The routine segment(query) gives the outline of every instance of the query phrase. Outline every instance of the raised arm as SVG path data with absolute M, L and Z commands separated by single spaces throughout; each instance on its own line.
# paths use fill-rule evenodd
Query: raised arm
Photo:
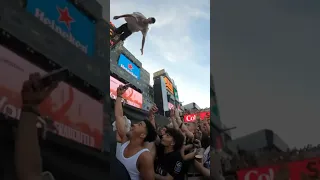
M 115 111 L 116 127 L 118 135 L 120 138 L 120 142 L 123 143 L 127 141 L 128 139 L 126 135 L 126 124 L 125 120 L 123 116 L 122 98 L 122 96 L 127 89 L 128 88 L 124 88 L 121 84 L 117 89 L 117 96 L 115 104 Z
M 15 161 L 17 176 L 19 180 L 41 180 L 42 165 L 41 160 L 40 147 L 38 141 L 38 131 L 36 125 L 38 121 L 38 116 L 40 115 L 38 112 L 38 105 L 43 102 L 43 100 L 49 96 L 53 90 L 57 87 L 57 83 L 53 83 L 50 87 L 43 87 L 40 83 L 40 73 L 35 73 L 31 74 L 28 81 L 24 82 L 21 93 L 23 105 L 22 107 L 22 111 L 17 131 L 17 134 L 15 144 Z
M 179 125 L 176 119 L 175 114 L 175 110 L 174 109 L 170 109 L 170 119 L 173 126 L 173 128 L 174 128 L 178 130 L 180 130 Z
M 115 20 L 120 18 L 133 17 L 135 17 L 131 14 L 125 14 L 118 16 L 114 16 L 114 18 Z
M 185 161 L 189 160 L 194 159 L 194 158 L 196 154 L 196 149 L 195 149 L 191 152 L 187 154 L 184 153 L 186 152 L 184 151 L 189 150 L 193 148 L 193 144 L 187 144 L 189 145 L 185 145 L 181 148 L 180 152 L 183 159 Z
M 178 124 L 180 128 L 185 134 L 189 139 L 194 139 L 194 134 L 192 132 L 191 133 L 187 127 L 182 121 L 180 117 L 178 109 L 176 109 L 175 112 L 175 117 Z
M 155 142 L 145 142 L 145 147 L 149 149 L 153 158 L 154 160 L 156 156 L 156 145 L 160 143 L 160 139 L 159 136 L 157 136 Z M 158 108 L 154 105 L 149 111 L 149 120 L 155 128 L 156 129 L 155 114 L 158 110 Z

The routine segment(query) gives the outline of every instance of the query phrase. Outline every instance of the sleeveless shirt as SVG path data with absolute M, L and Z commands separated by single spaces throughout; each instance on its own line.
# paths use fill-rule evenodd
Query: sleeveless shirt
M 149 151 L 147 148 L 145 148 L 141 150 L 132 156 L 128 158 L 124 157 L 124 151 L 130 142 L 131 141 L 128 141 L 123 144 L 119 143 L 118 142 L 117 147 L 116 156 L 119 161 L 124 165 L 128 172 L 130 176 L 131 180 L 140 180 L 140 173 L 138 169 L 137 168 L 137 161 L 140 155 L 144 152 Z

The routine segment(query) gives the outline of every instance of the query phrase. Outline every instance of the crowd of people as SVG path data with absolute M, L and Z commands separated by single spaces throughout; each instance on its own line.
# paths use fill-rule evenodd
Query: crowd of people
M 183 123 L 177 110 L 172 109 L 170 112 L 170 123 L 162 127 L 157 127 L 156 123 L 155 114 L 158 110 L 156 106 L 152 107 L 147 118 L 142 120 L 137 123 L 132 123 L 129 119 L 124 116 L 122 106 L 122 96 L 128 87 L 119 86 L 117 90 L 117 96 L 115 104 L 115 116 L 114 129 L 116 132 L 116 138 L 118 143 L 116 149 L 116 158 L 125 168 L 128 175 L 128 179 L 135 180 L 160 180 L 164 179 L 179 180 L 196 178 L 197 179 L 208 179 L 210 176 L 210 126 L 208 120 L 203 120 L 198 123 Z M 48 87 L 42 87 L 40 73 L 35 73 L 30 75 L 29 80 L 24 82 L 21 94 L 23 103 L 20 122 L 16 133 L 15 158 L 16 173 L 19 180 L 34 180 L 47 179 L 54 180 L 54 176 L 49 172 L 43 172 L 40 150 L 38 133 L 40 125 L 44 130 L 51 125 L 39 118 L 38 105 L 57 87 L 57 83 L 54 83 Z M 40 122 L 37 126 L 35 125 Z
M 117 97 L 115 105 L 115 115 L 116 119 L 114 124 L 117 137 L 117 143 L 116 157 L 126 169 L 131 180 L 150 179 L 162 180 L 164 179 L 179 180 L 196 178 L 197 179 L 201 178 L 205 179 L 210 177 L 210 127 L 209 120 L 204 120 L 197 123 L 186 123 L 182 122 L 178 110 L 170 109 L 170 123 L 163 127 L 157 127 L 155 115 L 158 109 L 154 105 L 149 112 L 149 117 L 145 119 L 133 124 L 129 119 L 124 116 L 121 102 L 123 93 L 126 91 L 126 87 L 119 86 L 117 90 Z

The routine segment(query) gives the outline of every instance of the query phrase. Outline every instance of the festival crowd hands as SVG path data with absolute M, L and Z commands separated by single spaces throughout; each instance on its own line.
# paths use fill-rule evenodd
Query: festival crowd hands
M 49 179 L 53 180 L 54 178 L 50 172 L 42 172 L 42 166 L 40 150 L 38 135 L 38 130 L 37 123 L 41 124 L 43 130 L 42 137 L 45 137 L 46 129 L 48 126 L 47 122 L 41 118 L 40 119 L 41 114 L 39 112 L 38 107 L 45 99 L 49 97 L 52 91 L 57 88 L 59 82 L 52 82 L 49 86 L 45 87 L 41 80 L 41 77 L 39 73 L 32 73 L 27 80 L 23 83 L 21 92 L 22 102 L 21 114 L 16 136 L 15 147 L 15 162 L 17 177 L 20 180 L 41 180 L 45 176 Z
M 148 113 L 148 120 L 154 128 L 158 130 L 156 139 L 152 142 L 145 142 L 144 147 L 150 151 L 154 160 L 154 169 L 155 179 L 171 178 L 179 180 L 183 180 L 189 172 L 189 168 L 193 166 L 197 169 L 198 175 L 204 177 L 210 178 L 210 142 L 205 142 L 210 140 L 209 134 L 210 130 L 210 126 L 207 126 L 206 123 L 190 123 L 192 124 L 185 123 L 181 120 L 178 109 L 170 109 L 170 122 L 168 125 L 161 127 L 157 127 L 157 122 L 155 115 L 159 109 L 154 104 Z M 123 116 L 123 110 L 120 106 L 116 105 L 115 114 L 117 116 Z M 117 90 L 118 96 L 119 97 L 126 92 L 126 88 L 120 85 Z M 127 167 L 129 166 L 127 161 L 121 161 Z M 201 143 L 204 142 L 205 146 Z M 134 141 L 131 138 L 130 141 Z M 131 175 L 131 177 L 135 175 Z

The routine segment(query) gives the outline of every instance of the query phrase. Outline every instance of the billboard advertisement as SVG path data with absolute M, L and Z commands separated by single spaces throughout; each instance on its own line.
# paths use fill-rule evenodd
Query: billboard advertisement
M 196 121 L 196 120 L 198 116 L 200 120 L 202 120 L 209 119 L 210 117 L 210 111 L 205 111 L 201 112 L 192 114 L 184 115 L 184 122 L 192 122 Z
M 31 13 L 44 24 L 60 35 L 77 48 L 86 54 L 92 56 L 94 52 L 95 36 L 95 26 L 91 20 L 85 15 L 81 12 L 71 3 L 67 0 L 28 0 L 26 7 L 27 11 Z
M 174 88 L 173 90 L 175 99 L 178 101 L 179 101 L 178 93 L 176 89 Z
M 126 71 L 133 76 L 138 79 L 140 79 L 140 69 L 132 62 L 123 54 L 120 54 L 118 62 L 118 65 L 124 69 Z
M 267 179 L 265 180 L 281 179 L 285 180 L 286 179 L 294 180 L 315 179 L 319 179 L 320 177 L 320 159 L 318 156 L 317 158 L 307 159 L 300 161 L 296 161 L 292 162 L 284 163 L 280 165 L 269 166 L 258 168 L 246 169 L 237 171 L 238 180 L 262 180 Z
M 129 89 L 123 94 L 123 97 L 126 101 L 126 103 L 137 108 L 142 108 L 143 102 L 142 94 L 135 90 L 131 88 L 127 88 Z M 121 82 L 115 78 L 111 76 L 110 77 L 110 97 L 114 99 L 116 99 L 117 95 L 117 88 L 120 86 L 118 85 L 123 85 L 125 84 Z
M 164 78 L 160 78 L 161 92 L 162 100 L 163 110 L 164 112 L 169 110 L 168 102 L 169 102 L 168 100 L 166 86 L 165 88 L 165 83 Z
M 65 83 L 61 82 L 48 98 L 44 100 L 42 104 L 40 104 L 39 109 L 41 115 L 50 117 L 52 119 L 57 130 L 57 134 L 64 137 L 89 146 L 101 149 L 102 145 L 103 129 L 103 104 L 76 89 Z M 24 81 L 28 78 L 30 73 L 37 72 L 44 74 L 45 72 L 36 66 L 0 45 L 0 112 L 5 114 L 10 117 L 17 119 L 20 119 L 22 101 L 21 100 L 20 92 Z M 9 76 L 11 80 L 7 80 Z
M 163 78 L 166 86 L 166 88 L 168 91 L 169 92 L 172 94 L 174 94 L 173 90 L 173 86 L 171 82 L 168 78 L 164 76 Z

